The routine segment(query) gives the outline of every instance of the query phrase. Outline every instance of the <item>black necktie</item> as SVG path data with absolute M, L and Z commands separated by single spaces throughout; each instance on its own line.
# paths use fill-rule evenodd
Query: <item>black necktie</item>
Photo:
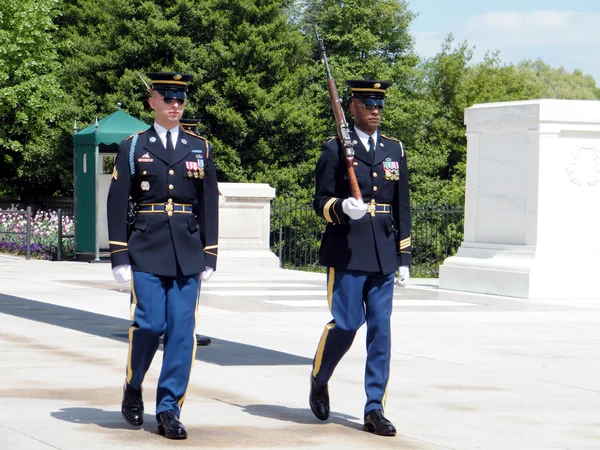
M 169 131 L 167 131 L 166 136 L 166 148 L 169 155 L 173 153 L 174 151 L 173 143 L 171 137 L 171 132 Z
M 369 143 L 369 151 L 372 161 L 374 161 L 375 145 L 374 140 L 372 136 L 370 136 L 368 141 Z

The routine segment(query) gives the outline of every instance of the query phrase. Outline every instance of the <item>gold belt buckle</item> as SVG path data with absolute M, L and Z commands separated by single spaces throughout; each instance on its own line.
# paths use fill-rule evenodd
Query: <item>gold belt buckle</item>
M 169 199 L 164 208 L 165 213 L 169 216 L 172 216 L 174 210 L 174 206 L 172 200 L 173 199 Z
M 367 207 L 367 213 L 368 213 L 373 217 L 375 216 L 376 208 L 375 200 L 373 198 L 370 203 Z

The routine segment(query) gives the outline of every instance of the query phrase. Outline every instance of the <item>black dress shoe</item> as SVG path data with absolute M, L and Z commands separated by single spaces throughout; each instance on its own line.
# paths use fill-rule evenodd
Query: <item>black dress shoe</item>
M 211 338 L 207 336 L 196 334 L 196 339 L 198 347 L 199 346 L 207 346 L 211 344 Z
M 128 423 L 134 426 L 139 426 L 143 424 L 144 408 L 141 389 L 136 389 L 127 383 L 125 383 L 122 405 L 122 410 L 121 408 L 122 415 Z
M 378 435 L 385 436 L 396 436 L 396 429 L 390 421 L 386 419 L 381 410 L 372 410 L 365 416 L 363 430 L 369 432 L 374 433 Z
M 156 415 L 158 425 L 157 428 L 157 433 L 169 439 L 187 439 L 187 433 L 185 428 L 176 415 L 175 415 L 173 410 L 167 410 Z
M 330 411 L 328 388 L 327 384 L 323 386 L 319 386 L 314 378 L 311 374 L 311 388 L 310 392 L 309 401 L 310 407 L 314 415 L 319 419 L 324 421 L 328 419 Z

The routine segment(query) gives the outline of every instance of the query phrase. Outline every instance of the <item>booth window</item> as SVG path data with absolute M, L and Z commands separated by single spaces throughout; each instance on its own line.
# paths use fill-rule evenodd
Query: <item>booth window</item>
M 101 155 L 102 161 L 102 162 L 101 166 L 102 170 L 101 174 L 112 174 L 115 163 L 115 155 Z

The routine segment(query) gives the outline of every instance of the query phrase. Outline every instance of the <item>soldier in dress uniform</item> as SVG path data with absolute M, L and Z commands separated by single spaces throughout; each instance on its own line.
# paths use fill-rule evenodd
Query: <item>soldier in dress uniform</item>
M 350 133 L 355 154 L 353 166 L 362 197 L 360 201 L 352 197 L 345 159 L 342 154 L 339 139 L 333 138 L 324 144 L 316 169 L 316 189 L 313 204 L 316 213 L 328 222 L 321 244 L 320 263 L 327 267 L 327 282 L 328 302 L 333 318 L 326 326 L 320 340 L 313 363 L 309 401 L 311 409 L 318 419 L 326 420 L 330 413 L 328 383 L 336 366 L 350 347 L 357 331 L 367 321 L 367 355 L 365 377 L 366 404 L 364 410 L 364 431 L 392 437 L 397 431 L 384 414 L 390 367 L 391 335 L 390 322 L 396 269 L 400 272 L 400 284 L 404 286 L 408 279 L 411 256 L 411 221 L 409 205 L 409 189 L 405 148 L 399 140 L 381 135 L 378 130 L 384 103 L 385 93 L 391 82 L 372 80 L 349 80 L 348 84 L 352 92 L 350 111 L 354 118 L 354 128 Z
M 153 126 L 122 141 L 116 158 L 107 204 L 110 252 L 114 278 L 121 283 L 131 280 L 131 316 L 133 323 L 129 331 L 129 347 L 121 415 L 132 425 L 140 426 L 144 419 L 144 406 L 142 396 L 142 382 L 163 337 L 164 347 L 163 362 L 157 389 L 156 407 L 157 433 L 171 439 L 186 439 L 187 432 L 179 420 L 182 405 L 185 399 L 196 350 L 195 327 L 201 281 L 207 281 L 216 267 L 218 243 L 218 187 L 211 145 L 206 139 L 182 128 L 179 123 L 183 113 L 187 97 L 187 85 L 192 79 L 191 75 L 170 72 L 147 74 L 151 81 L 149 104 L 154 111 L 155 119 Z M 128 220 L 128 206 L 130 199 L 136 206 L 135 221 Z
M 182 118 L 180 121 L 181 126 L 186 130 L 198 134 L 197 125 L 200 121 L 200 119 L 187 118 L 185 119 Z M 212 341 L 210 337 L 200 334 L 196 334 L 196 341 L 198 346 L 206 346 L 210 345 Z

